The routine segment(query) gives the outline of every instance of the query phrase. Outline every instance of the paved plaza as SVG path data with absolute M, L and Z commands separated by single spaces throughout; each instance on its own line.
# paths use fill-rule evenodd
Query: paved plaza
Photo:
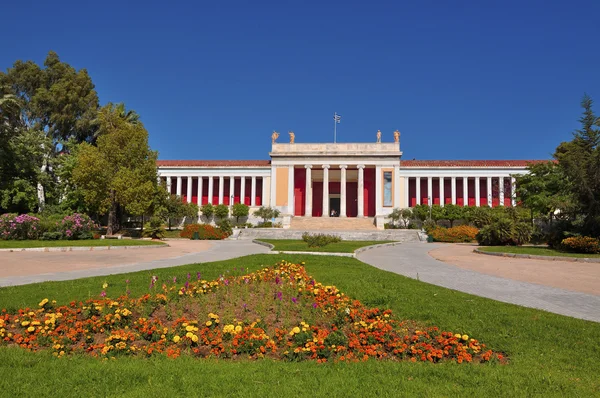
M 399 245 L 368 250 L 359 254 L 358 259 L 375 267 L 429 283 L 500 301 L 536 308 L 564 315 L 600 322 L 600 267 L 595 264 L 498 257 L 472 253 L 473 247 L 469 245 L 406 243 Z M 54 252 L 0 252 L 0 287 L 54 280 L 69 280 L 86 277 L 121 273 L 224 260 L 252 254 L 267 253 L 269 249 L 246 240 L 232 241 L 182 241 L 169 241 L 169 248 L 139 248 L 132 250 Z

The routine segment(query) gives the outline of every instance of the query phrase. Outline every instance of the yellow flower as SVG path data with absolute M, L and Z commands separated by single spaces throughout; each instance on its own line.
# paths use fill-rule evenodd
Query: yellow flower
M 469 338 L 469 336 L 465 334 L 463 335 L 462 336 L 462 340 L 467 341 Z
M 295 327 L 291 330 L 295 333 L 293 334 L 297 334 L 300 333 L 300 329 L 299 327 Z
M 103 289 L 105 289 L 109 286 L 107 282 L 104 282 L 102 286 Z
M 235 332 L 238 333 L 242 331 L 242 326 L 238 325 L 235 327 Z
M 198 342 L 198 336 L 194 334 L 191 338 L 194 343 Z
M 461 334 L 458 333 L 453 336 L 456 337 L 454 338 L 461 339 L 462 335 L 461 337 Z
M 48 302 L 49 300 L 46 298 L 44 298 L 39 304 L 40 307 L 44 307 Z
M 30 323 L 29 321 L 23 321 L 22 323 L 21 321 L 21 326 L 24 327 L 28 326 Z
M 204 324 L 208 327 L 210 327 L 212 325 L 212 321 L 208 321 Z
M 28 332 L 33 333 L 35 331 L 35 327 L 31 326 L 27 329 Z
M 173 341 L 174 343 L 178 343 L 180 340 L 180 336 L 177 335 L 173 337 Z

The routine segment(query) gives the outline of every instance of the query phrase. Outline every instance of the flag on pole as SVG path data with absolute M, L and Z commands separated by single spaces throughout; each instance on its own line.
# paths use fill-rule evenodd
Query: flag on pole
M 334 120 L 336 123 L 340 123 L 341 117 L 341 115 L 339 115 L 336 113 L 334 113 Z

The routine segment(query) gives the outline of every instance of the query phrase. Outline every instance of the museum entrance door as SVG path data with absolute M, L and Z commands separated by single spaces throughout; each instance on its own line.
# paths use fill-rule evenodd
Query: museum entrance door
M 329 201 L 330 216 L 333 217 L 339 217 L 340 213 L 340 199 L 339 195 L 336 195 L 337 197 L 330 196 Z

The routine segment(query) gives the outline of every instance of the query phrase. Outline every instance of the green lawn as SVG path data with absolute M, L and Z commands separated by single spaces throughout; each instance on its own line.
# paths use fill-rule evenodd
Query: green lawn
M 392 309 L 399 316 L 439 326 L 443 329 L 467 334 L 508 355 L 510 359 L 509 365 L 487 364 L 482 365 L 446 363 L 441 364 L 376 361 L 319 365 L 313 362 L 287 363 L 267 360 L 234 362 L 195 359 L 184 357 L 173 360 L 162 358 L 120 358 L 114 361 L 103 361 L 88 357 L 54 358 L 48 353 L 32 353 L 16 348 L 0 348 L 0 396 L 122 396 L 126 397 L 199 396 L 292 396 L 301 391 L 312 396 L 485 396 L 600 396 L 600 324 L 503 303 L 434 286 L 371 267 L 355 259 L 302 255 L 254 255 L 240 259 L 69 281 L 0 288 L 0 308 L 13 309 L 36 305 L 44 296 L 62 303 L 99 296 L 104 282 L 108 282 L 107 295 L 115 297 L 125 292 L 127 278 L 133 295 L 147 293 L 151 275 L 157 275 L 159 280 L 184 279 L 189 271 L 194 279 L 197 271 L 202 273 L 202 278 L 211 279 L 241 266 L 251 271 L 281 259 L 298 262 L 306 261 L 307 270 L 323 284 L 334 284 L 344 292 L 368 305 Z
M 490 247 L 482 247 L 478 249 L 487 252 L 497 252 L 506 253 L 523 254 L 545 256 L 572 257 L 583 258 L 600 258 L 600 254 L 589 254 L 571 253 L 563 252 L 543 246 L 494 246 Z
M 297 251 L 318 252 L 341 253 L 353 253 L 356 249 L 367 246 L 392 242 L 390 241 L 345 241 L 329 244 L 323 247 L 308 247 L 307 243 L 302 240 L 287 240 L 265 239 L 260 239 L 261 242 L 269 243 L 275 246 L 273 250 L 276 251 Z
M 29 240 L 9 240 L 11 241 L 0 240 L 0 249 L 17 248 L 30 248 L 53 247 L 89 247 L 112 246 L 137 246 L 160 245 L 164 245 L 164 242 L 143 240 L 123 239 L 95 239 L 93 240 L 65 240 L 51 241 Z

